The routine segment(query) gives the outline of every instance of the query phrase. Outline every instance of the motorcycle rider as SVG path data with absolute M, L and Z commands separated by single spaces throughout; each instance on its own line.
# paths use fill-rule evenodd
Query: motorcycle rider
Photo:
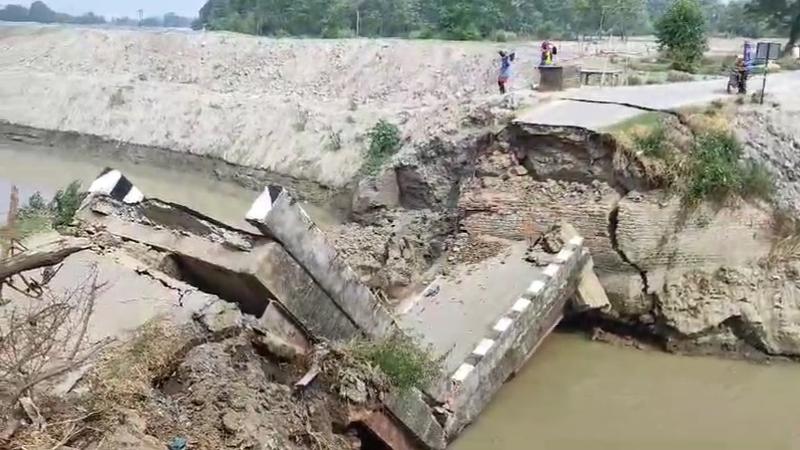
M 748 69 L 743 56 L 739 55 L 737 57 L 734 69 L 737 75 L 738 85 L 738 94 L 746 94 L 747 87 L 747 83 Z

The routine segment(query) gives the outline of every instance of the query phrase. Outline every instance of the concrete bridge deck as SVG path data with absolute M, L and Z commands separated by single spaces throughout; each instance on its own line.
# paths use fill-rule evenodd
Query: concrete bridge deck
M 409 311 L 398 318 L 401 326 L 411 334 L 421 337 L 424 342 L 432 346 L 437 356 L 444 358 L 444 367 L 447 372 L 453 374 L 485 337 L 500 316 L 514 305 L 535 278 L 541 274 L 541 268 L 524 261 L 527 245 L 523 243 L 514 243 L 500 254 L 476 265 L 460 267 L 456 273 L 446 277 L 439 277 L 427 288 Z

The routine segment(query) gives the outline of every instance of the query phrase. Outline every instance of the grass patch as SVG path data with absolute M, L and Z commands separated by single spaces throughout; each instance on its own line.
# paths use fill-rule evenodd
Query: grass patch
M 415 387 L 423 388 L 435 378 L 441 372 L 441 361 L 437 361 L 433 356 L 429 348 L 424 347 L 414 339 L 405 335 L 397 334 L 386 340 L 375 342 L 367 342 L 359 341 L 353 344 L 352 352 L 358 358 L 368 362 L 375 367 L 379 368 L 387 377 L 392 386 L 402 390 Z
M 367 174 L 371 175 L 377 172 L 383 164 L 401 148 L 402 144 L 401 134 L 399 128 L 394 124 L 388 121 L 381 119 L 367 133 L 369 140 L 369 145 L 362 171 Z
M 666 78 L 666 82 L 685 82 L 692 81 L 695 79 L 693 75 L 689 73 L 675 70 L 672 70 L 667 73 Z
M 687 199 L 691 204 L 703 200 L 721 201 L 733 194 L 737 194 L 744 198 L 759 198 L 770 200 L 773 189 L 774 183 L 771 175 L 763 166 L 754 162 L 744 162 L 740 161 L 742 153 L 741 145 L 732 133 L 717 131 L 708 132 L 697 136 L 692 150 L 688 176 Z
M 670 70 L 670 62 L 665 62 L 653 61 L 637 60 L 639 61 L 631 61 L 628 65 L 629 69 L 642 72 L 666 72 Z
M 612 131 L 628 158 L 637 159 L 654 188 L 665 188 L 683 197 L 687 204 L 696 204 L 703 201 L 721 202 L 733 195 L 746 199 L 756 199 L 771 200 L 774 189 L 774 181 L 772 175 L 763 165 L 753 161 L 742 161 L 743 148 L 730 129 L 730 112 L 723 102 L 717 102 L 707 108 L 680 112 L 683 119 L 679 122 L 657 113 L 642 114 L 615 126 Z
M 664 158 L 666 155 L 666 130 L 663 124 L 659 121 L 654 126 L 647 128 L 639 128 L 632 130 L 632 140 L 637 150 L 650 157 Z
M 95 410 L 109 413 L 122 408 L 129 408 L 140 404 L 149 397 L 155 381 L 168 375 L 174 368 L 178 355 L 188 340 L 179 338 L 182 333 L 165 321 L 155 319 L 146 323 L 136 331 L 134 338 L 108 354 L 89 375 L 92 405 Z

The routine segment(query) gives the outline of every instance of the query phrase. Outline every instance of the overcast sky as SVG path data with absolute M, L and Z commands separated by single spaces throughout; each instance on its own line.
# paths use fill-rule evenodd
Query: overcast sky
M 162 15 L 167 12 L 174 12 L 183 16 L 196 17 L 199 10 L 205 2 L 204 0 L 42 0 L 53 10 L 75 15 L 91 11 L 109 18 L 123 16 L 136 17 L 138 9 L 143 9 L 145 16 Z M 32 1 L 20 0 L 0 0 L 0 4 L 9 4 L 13 3 L 28 4 Z

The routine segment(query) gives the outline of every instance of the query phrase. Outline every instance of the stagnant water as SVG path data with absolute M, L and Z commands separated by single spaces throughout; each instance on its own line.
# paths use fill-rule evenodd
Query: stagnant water
M 689 450 L 734 449 L 748 450 L 800 449 L 800 364 L 758 365 L 740 361 L 685 357 L 616 347 L 588 341 L 580 336 L 556 333 L 548 338 L 521 373 L 505 385 L 480 418 L 451 446 L 451 450 Z M 221 220 L 243 226 L 242 217 L 257 193 L 200 174 L 177 172 L 167 168 L 112 162 L 113 166 L 124 171 L 147 195 L 185 204 Z M 78 160 L 61 155 L 52 149 L 0 143 L 0 217 L 5 215 L 10 185 L 16 183 L 24 197 L 38 190 L 48 196 L 74 179 L 90 182 L 109 162 L 99 158 Z M 312 216 L 325 219 L 326 215 L 320 210 L 312 210 Z

